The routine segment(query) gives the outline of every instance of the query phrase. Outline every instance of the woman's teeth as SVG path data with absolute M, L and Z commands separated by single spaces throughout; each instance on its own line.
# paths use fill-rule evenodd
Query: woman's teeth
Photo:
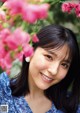
M 51 82 L 53 79 L 41 73 L 44 80 L 48 82 Z

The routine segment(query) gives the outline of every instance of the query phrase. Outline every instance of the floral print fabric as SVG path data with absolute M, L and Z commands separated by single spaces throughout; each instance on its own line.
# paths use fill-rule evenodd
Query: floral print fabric
M 0 75 L 0 105 L 8 105 L 8 113 L 33 113 L 30 108 L 27 102 L 24 97 L 25 96 L 16 97 L 12 96 L 12 92 L 10 88 L 10 79 L 8 75 L 4 72 Z M 55 105 L 53 103 L 52 106 L 50 110 L 45 113 L 64 113 L 61 111 L 56 109 Z M 80 106 L 77 112 L 78 113 L 80 113 Z

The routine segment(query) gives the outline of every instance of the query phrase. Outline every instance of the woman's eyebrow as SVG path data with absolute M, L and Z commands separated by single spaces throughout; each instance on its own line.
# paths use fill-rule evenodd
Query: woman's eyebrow
M 57 56 L 57 54 L 55 52 L 48 50 L 47 51 L 48 53 L 55 56 L 56 58 Z M 64 62 L 69 63 L 71 63 L 71 60 L 69 59 L 64 59 Z
M 66 59 L 63 61 L 70 64 L 71 62 L 71 60 L 67 59 Z
M 48 50 L 46 50 L 48 53 L 57 57 L 57 54 L 55 52 Z

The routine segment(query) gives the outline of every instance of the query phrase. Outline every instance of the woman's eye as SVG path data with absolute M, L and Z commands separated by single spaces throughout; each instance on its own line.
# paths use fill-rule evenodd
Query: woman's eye
M 45 57 L 49 60 L 53 60 L 52 56 L 49 55 L 45 55 Z
M 69 69 L 69 65 L 66 63 L 62 63 L 63 68 L 67 69 L 68 67 Z

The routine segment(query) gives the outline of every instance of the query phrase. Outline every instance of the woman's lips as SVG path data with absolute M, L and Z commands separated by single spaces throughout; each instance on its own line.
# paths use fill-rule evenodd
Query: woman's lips
M 44 81 L 48 83 L 52 82 L 54 79 L 42 73 L 41 72 L 41 76 Z

